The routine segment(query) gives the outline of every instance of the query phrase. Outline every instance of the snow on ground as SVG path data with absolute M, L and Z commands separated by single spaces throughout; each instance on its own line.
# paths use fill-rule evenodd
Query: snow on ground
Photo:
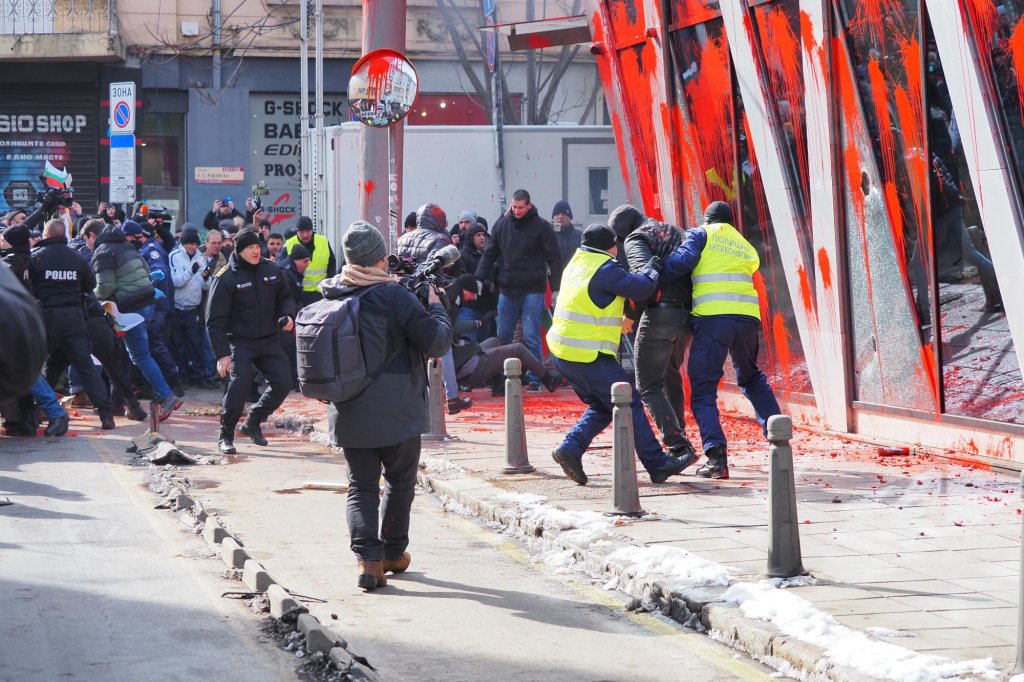
M 875 640 L 862 633 L 841 625 L 829 614 L 819 611 L 809 602 L 790 592 L 776 588 L 772 581 L 762 581 L 757 583 L 735 583 L 725 593 L 722 600 L 738 605 L 745 616 L 770 622 L 787 634 L 824 648 L 828 657 L 837 663 L 880 678 L 905 682 L 930 682 L 950 679 L 969 674 L 985 679 L 996 679 L 998 673 L 991 658 L 957 662 L 938 656 L 919 653 L 891 644 Z
M 726 586 L 730 583 L 730 573 L 734 570 L 720 564 L 698 557 L 683 549 L 674 547 L 645 547 L 631 546 L 621 548 L 611 553 L 608 557 L 609 562 L 630 565 L 636 578 L 663 577 L 673 582 L 679 582 L 691 585 Z

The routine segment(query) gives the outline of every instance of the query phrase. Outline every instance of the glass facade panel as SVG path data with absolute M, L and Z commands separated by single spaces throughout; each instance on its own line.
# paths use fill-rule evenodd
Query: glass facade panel
M 1024 385 L 1006 318 L 1002 311 L 1002 299 L 987 244 L 976 195 L 968 169 L 942 63 L 933 41 L 928 39 L 926 91 L 928 109 L 928 143 L 930 166 L 930 203 L 939 281 L 939 309 L 944 410 L 952 414 L 1013 422 L 1021 420 L 1021 407 L 1024 403 Z M 1018 112 L 1017 102 L 1013 102 L 1012 112 Z
M 166 113 L 144 113 L 140 116 L 138 139 L 141 178 L 142 182 L 140 199 L 163 206 L 172 212 L 176 227 L 184 222 L 183 190 L 184 152 L 185 131 L 184 126 L 184 114 Z
M 853 340 L 852 358 L 855 375 L 855 396 L 858 400 L 885 405 L 933 411 L 938 409 L 937 370 L 928 337 L 929 329 L 920 325 L 921 313 L 914 308 L 915 295 L 908 281 L 907 247 L 898 241 L 903 232 L 893 229 L 893 216 L 903 225 L 899 191 L 894 181 L 886 178 L 882 167 L 889 161 L 889 172 L 895 177 L 892 130 L 886 126 L 885 142 L 880 142 L 872 107 L 888 115 L 887 103 L 875 104 L 874 94 L 887 98 L 884 77 L 880 81 L 878 54 L 873 52 L 868 65 L 856 64 L 840 34 L 833 57 L 839 96 L 839 142 L 843 174 L 842 197 L 845 221 Z M 918 302 L 923 291 L 927 310 L 927 286 L 917 286 Z M 874 88 L 868 81 L 869 70 L 875 72 L 875 81 L 882 88 Z M 926 280 L 920 271 L 914 277 L 915 286 Z M 880 144 L 890 145 L 887 151 L 878 150 Z
M 721 19 L 717 19 L 672 32 L 670 41 L 674 62 L 678 107 L 674 117 L 679 142 L 686 212 L 691 225 L 700 225 L 704 207 L 712 201 L 723 200 L 737 208 L 737 227 L 758 250 L 761 257 L 761 268 L 755 281 L 760 291 L 764 351 L 762 365 L 772 384 L 779 390 L 810 393 L 809 377 L 772 225 L 769 217 L 756 160 L 744 123 L 743 105 L 734 81 L 731 61 Z M 736 381 L 731 366 L 726 367 L 726 381 Z M 682 17 L 672 16 L 674 22 L 682 21 Z

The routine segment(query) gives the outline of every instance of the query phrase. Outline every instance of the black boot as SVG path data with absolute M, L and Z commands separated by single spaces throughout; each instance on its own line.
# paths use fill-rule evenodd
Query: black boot
M 148 418 L 148 414 L 137 399 L 133 398 L 128 399 L 123 415 L 127 418 L 134 421 L 144 421 Z
M 727 461 L 727 453 L 725 445 L 717 445 L 710 448 L 705 451 L 707 462 L 697 470 L 696 474 L 698 477 L 724 480 L 729 478 L 729 473 Z
M 563 378 L 559 372 L 554 370 L 550 370 L 541 377 L 541 382 L 547 390 L 549 392 L 553 392 L 561 385 Z
M 69 426 L 69 417 L 66 412 L 61 416 L 50 419 L 47 427 L 44 432 L 44 436 L 49 437 L 58 437 L 67 433 Z
M 491 381 L 491 397 L 505 397 L 505 380 L 501 375 L 494 377 Z
M 180 398 L 185 396 L 185 388 L 180 374 L 176 374 L 168 380 L 168 384 L 174 395 Z
M 113 414 L 109 412 L 101 412 L 100 415 L 101 430 L 112 430 L 116 428 L 116 425 L 114 419 Z
M 218 451 L 222 454 L 228 455 L 231 454 L 236 454 L 237 451 L 233 442 L 233 429 L 227 429 L 222 426 L 220 431 L 218 445 Z
M 664 483 L 669 477 L 680 473 L 697 459 L 695 454 L 685 454 L 678 456 L 670 456 L 657 468 L 647 469 L 652 482 L 657 484 Z
M 250 412 L 246 420 L 239 429 L 239 432 L 249 437 L 254 444 L 261 446 L 267 446 L 270 442 L 263 436 L 261 428 L 261 420 Z

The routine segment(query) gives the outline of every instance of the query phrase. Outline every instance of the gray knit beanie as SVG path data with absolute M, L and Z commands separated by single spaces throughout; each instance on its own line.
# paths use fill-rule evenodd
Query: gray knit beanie
M 359 220 L 350 225 L 342 239 L 342 248 L 346 263 L 354 265 L 371 266 L 387 256 L 387 250 L 383 237 L 377 229 L 365 221 Z

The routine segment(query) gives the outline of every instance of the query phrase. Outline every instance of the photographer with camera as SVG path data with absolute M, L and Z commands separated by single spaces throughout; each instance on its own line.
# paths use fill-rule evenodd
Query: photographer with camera
M 422 435 L 428 429 L 425 357 L 439 357 L 451 349 L 453 327 L 434 287 L 427 283 L 426 306 L 387 271 L 386 248 L 382 234 L 365 221 L 356 221 L 345 234 L 341 242 L 346 263 L 340 275 L 324 282 L 323 293 L 328 300 L 359 297 L 358 336 L 365 358 L 365 370 L 370 382 L 363 392 L 347 402 L 330 403 L 328 409 L 331 443 L 342 448 L 348 467 L 349 486 L 347 512 L 351 550 L 357 555 L 358 586 L 369 592 L 386 585 L 385 573 L 406 571 L 411 560 L 407 551 L 410 510 L 414 495 Z M 379 497 L 379 483 L 382 469 L 386 484 L 382 503 Z
M 232 220 L 236 217 L 240 217 L 245 218 L 243 214 L 235 208 L 231 197 L 225 197 L 222 199 L 216 199 L 213 204 L 211 211 L 204 217 L 203 224 L 204 228 L 208 230 L 213 230 L 218 228 L 220 222 L 224 220 Z
M 214 276 L 210 289 L 207 313 L 207 327 L 217 364 L 217 372 L 222 378 L 230 373 L 230 382 L 223 399 L 220 420 L 221 426 L 218 448 L 222 454 L 235 454 L 234 431 L 243 411 L 247 396 L 254 383 L 257 370 L 266 378 L 269 387 L 252 407 L 239 431 L 260 446 L 269 445 L 261 430 L 261 423 L 282 404 L 292 387 L 289 365 L 280 345 L 279 332 L 293 329 L 294 305 L 286 280 L 277 265 L 261 257 L 258 234 L 249 227 L 238 232 L 235 238 L 235 251 L 228 260 L 228 265 Z

